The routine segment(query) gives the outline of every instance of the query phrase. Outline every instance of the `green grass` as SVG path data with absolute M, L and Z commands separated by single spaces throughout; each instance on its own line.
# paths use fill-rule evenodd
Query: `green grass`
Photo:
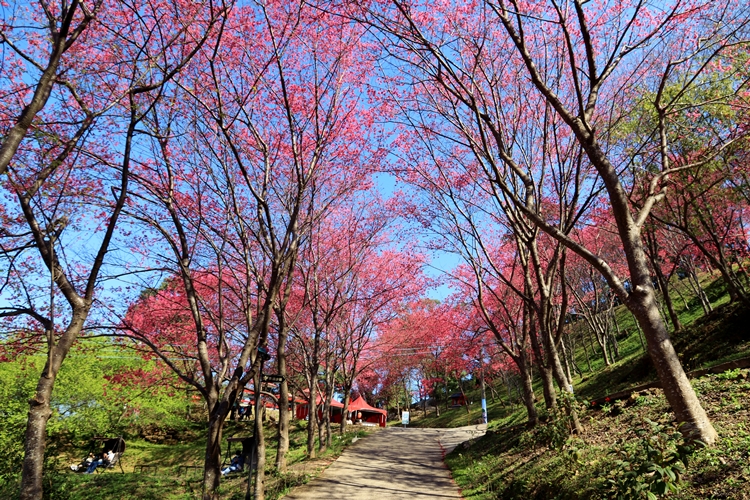
M 606 405 L 606 411 L 581 407 L 581 417 L 586 433 L 579 438 L 571 438 L 562 449 L 549 449 L 548 438 L 558 424 L 542 425 L 531 431 L 522 425 L 526 417 L 524 407 L 509 407 L 504 400 L 490 404 L 491 421 L 488 435 L 467 447 L 458 447 L 446 460 L 465 498 L 479 500 L 503 498 L 573 499 L 604 498 L 607 486 L 606 479 L 616 467 L 612 453 L 618 437 L 631 444 L 635 438 L 632 430 L 642 425 L 645 417 L 669 426 L 674 418 L 660 391 L 655 389 L 624 402 Z M 692 500 L 707 498 L 750 498 L 750 467 L 746 464 L 750 451 L 750 413 L 747 403 L 750 399 L 750 371 L 736 370 L 722 375 L 704 377 L 692 382 L 722 439 L 716 446 L 698 451 L 693 456 L 679 493 L 669 498 Z M 703 286 L 715 310 L 705 317 L 699 303 L 685 283 L 675 283 L 687 300 L 687 306 L 675 291 L 673 298 L 683 329 L 673 336 L 673 342 L 686 370 L 709 367 L 730 360 L 750 356 L 750 311 L 739 304 L 731 304 L 721 278 L 703 275 Z M 580 341 L 574 354 L 577 364 L 584 372 L 583 377 L 575 376 L 576 395 L 583 400 L 600 397 L 656 379 L 656 374 L 642 347 L 633 316 L 621 305 L 615 312 L 622 336 L 618 338 L 621 357 L 609 367 L 605 365 L 600 351 L 593 356 L 589 346 L 590 372 Z M 455 409 L 423 420 L 425 425 L 435 424 L 447 427 L 466 424 L 465 409 Z M 470 400 L 477 400 L 476 390 L 466 394 Z M 572 328 L 587 328 L 581 320 Z M 472 416 L 478 413 L 478 408 L 472 408 Z
M 634 429 L 649 427 L 644 424 L 646 418 L 659 423 L 666 429 L 673 429 L 673 417 L 663 396 L 658 390 L 651 390 L 628 401 L 612 404 L 605 410 L 581 409 L 581 417 L 587 431 L 581 437 L 569 437 L 564 446 L 555 449 L 547 439 L 549 426 L 528 430 L 521 426 L 503 427 L 489 431 L 486 436 L 466 446 L 459 447 L 445 459 L 467 500 L 486 500 L 503 498 L 556 499 L 586 499 L 605 498 L 610 490 L 606 480 L 619 470 L 614 452 L 620 439 L 630 444 L 637 442 Z M 699 378 L 694 384 L 722 439 L 712 448 L 698 448 L 691 456 L 677 493 L 668 498 L 687 500 L 711 498 L 745 498 L 750 488 L 750 467 L 747 462 L 750 451 L 750 414 L 746 402 L 750 396 L 750 371 L 745 369 Z
M 435 416 L 434 407 L 429 407 L 426 417 L 421 409 L 412 409 L 410 426 L 415 427 L 438 428 L 452 428 L 476 424 L 481 417 L 481 409 L 478 394 L 473 394 L 477 396 L 469 407 L 469 412 L 467 413 L 466 407 L 450 408 L 446 410 L 444 406 L 440 407 L 440 417 Z M 512 425 L 524 421 L 525 413 L 521 405 L 509 405 L 504 397 L 495 401 L 487 400 L 488 417 L 490 421 L 504 425 Z M 392 425 L 401 425 L 399 422 Z
M 123 469 L 132 472 L 135 465 L 155 465 L 161 468 L 177 467 L 181 465 L 202 465 L 205 449 L 205 438 L 200 437 L 190 442 L 175 444 L 160 444 L 150 443 L 143 440 L 127 440 L 127 451 L 123 454 L 122 461 Z M 226 449 L 226 443 L 222 449 Z
M 70 471 L 68 466 L 87 454 L 89 450 L 83 446 L 66 448 L 66 452 L 58 458 L 58 465 L 52 469 L 48 468 L 45 477 L 45 489 L 47 497 L 53 500 L 101 500 L 124 499 L 185 500 L 201 498 L 205 438 L 196 430 L 188 434 L 184 442 L 169 444 L 152 443 L 141 439 L 126 439 L 126 450 L 121 460 L 124 474 L 119 467 L 90 475 L 74 473 Z M 306 422 L 293 421 L 290 430 L 291 449 L 287 457 L 289 469 L 285 474 L 274 470 L 276 447 L 275 427 L 269 425 L 266 429 L 267 462 L 266 475 L 266 499 L 273 500 L 288 492 L 290 488 L 307 482 L 341 454 L 354 438 L 366 435 L 371 430 L 351 427 L 343 436 L 339 436 L 335 426 L 331 446 L 315 461 L 308 461 L 306 457 Z M 233 474 L 222 479 L 219 492 L 222 499 L 244 499 L 248 476 L 241 474 Z M 225 437 L 251 435 L 251 422 L 228 422 L 224 433 Z M 18 484 L 0 484 L 0 498 L 17 498 Z M 157 465 L 156 469 L 137 473 L 133 472 L 135 465 Z M 178 472 L 181 465 L 196 466 L 201 468 Z M 227 453 L 227 443 L 225 439 L 222 448 L 224 458 Z

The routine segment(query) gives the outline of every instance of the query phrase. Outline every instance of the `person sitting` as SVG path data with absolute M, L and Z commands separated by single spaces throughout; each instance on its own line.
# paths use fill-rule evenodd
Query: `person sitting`
M 93 474 L 96 469 L 99 465 L 103 465 L 105 462 L 106 458 L 106 454 L 102 453 L 100 457 L 100 458 L 93 460 L 89 466 L 88 467 L 86 471 L 87 474 Z
M 242 469 L 243 464 L 244 460 L 242 456 L 238 454 L 235 454 L 230 461 L 230 465 L 221 471 L 221 474 L 224 475 L 228 474 L 230 472 L 238 471 Z
M 94 453 L 90 452 L 87 458 L 79 464 L 73 464 L 70 466 L 71 470 L 76 472 L 81 471 L 88 468 L 95 459 Z
M 92 462 L 86 471 L 87 474 L 93 474 L 97 467 L 101 465 L 106 467 L 114 460 L 115 454 L 113 450 L 110 450 L 105 453 L 102 453 L 100 459 L 92 461 Z

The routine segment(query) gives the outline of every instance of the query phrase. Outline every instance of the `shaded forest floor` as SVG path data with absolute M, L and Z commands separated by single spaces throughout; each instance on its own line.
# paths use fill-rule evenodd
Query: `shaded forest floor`
M 554 424 L 543 425 L 531 431 L 520 425 L 492 428 L 485 437 L 457 448 L 446 460 L 466 499 L 525 498 L 556 499 L 642 498 L 632 493 L 618 497 L 611 481 L 623 483 L 622 477 L 635 468 L 626 469 L 617 462 L 623 459 L 622 451 L 628 451 L 627 460 L 632 464 L 659 463 L 646 452 L 644 437 L 637 435 L 643 429 L 645 439 L 654 439 L 663 444 L 663 453 L 657 445 L 654 456 L 667 457 L 681 441 L 674 425 L 674 416 L 659 389 L 650 389 L 636 394 L 628 400 L 583 410 L 580 416 L 586 430 L 582 436 L 568 437 Z M 682 476 L 677 490 L 670 498 L 690 500 L 707 499 L 750 499 L 750 376 L 747 370 L 736 370 L 717 375 L 709 375 L 694 381 L 694 385 L 721 438 L 718 444 L 710 448 L 698 448 L 691 454 L 687 470 Z M 660 427 L 656 433 L 646 419 L 653 421 Z
M 614 364 L 576 378 L 578 402 L 585 431 L 581 436 L 569 436 L 564 419 L 549 418 L 549 423 L 530 431 L 524 426 L 525 414 L 522 408 L 498 401 L 489 405 L 490 429 L 484 438 L 460 447 L 447 457 L 447 462 L 467 499 L 522 498 L 555 499 L 622 498 L 647 498 L 648 483 L 664 470 L 659 468 L 678 452 L 677 446 L 684 444 L 676 428 L 673 414 L 660 389 L 655 388 L 633 393 L 628 399 L 592 406 L 591 400 L 655 380 L 656 376 L 650 361 L 630 335 L 630 353 Z M 668 473 L 664 488 L 675 488 L 668 498 L 683 499 L 750 499 L 750 370 L 739 369 L 703 376 L 691 381 L 721 438 L 717 445 L 707 448 L 698 447 L 690 454 L 686 471 L 665 467 L 681 479 L 672 482 Z M 725 304 L 706 316 L 696 318 L 672 339 L 686 370 L 706 368 L 750 355 L 750 311 L 737 304 Z M 480 415 L 475 403 L 468 414 L 463 408 L 449 410 L 437 418 L 431 415 L 419 421 L 419 425 L 435 425 L 440 419 L 445 426 L 462 425 Z
M 52 500 L 110 500 L 114 498 L 148 500 L 185 500 L 202 498 L 203 457 L 205 449 L 205 439 L 202 435 L 201 428 L 197 427 L 194 432 L 184 432 L 178 442 L 151 442 L 144 439 L 128 439 L 121 461 L 122 469 L 118 466 L 112 469 L 91 474 L 73 473 L 68 466 L 87 454 L 88 448 L 70 443 L 58 443 L 59 453 L 54 465 L 45 469 L 45 494 Z M 267 444 L 266 500 L 276 500 L 295 486 L 308 482 L 334 461 L 353 440 L 372 432 L 369 428 L 352 427 L 342 436 L 335 430 L 330 448 L 317 459 L 307 459 L 305 453 L 306 421 L 294 421 L 290 433 L 291 449 L 288 455 L 288 471 L 280 474 L 273 467 L 275 456 L 275 428 L 269 423 L 266 430 Z M 244 499 L 247 486 L 247 474 L 232 473 L 222 479 L 219 491 L 220 498 L 228 500 Z M 245 436 L 252 432 L 252 421 L 242 422 L 228 422 L 224 437 Z M 0 498 L 13 498 L 18 495 L 17 485 L 6 485 L 0 488 Z M 227 442 L 223 448 L 226 456 Z M 225 465 L 230 461 L 227 456 Z

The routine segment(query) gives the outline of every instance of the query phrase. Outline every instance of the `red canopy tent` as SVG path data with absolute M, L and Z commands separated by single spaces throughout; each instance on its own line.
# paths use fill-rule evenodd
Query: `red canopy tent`
M 386 427 L 387 411 L 385 410 L 376 408 L 371 406 L 361 396 L 350 402 L 348 409 L 350 413 L 361 414 L 361 418 L 358 417 L 356 420 L 361 420 L 364 422 L 377 424 L 381 427 Z

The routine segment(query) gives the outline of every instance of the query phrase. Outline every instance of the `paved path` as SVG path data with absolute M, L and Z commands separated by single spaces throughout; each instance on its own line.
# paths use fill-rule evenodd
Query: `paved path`
M 460 443 L 484 434 L 486 425 L 475 426 L 454 429 L 386 428 L 360 440 L 351 446 L 315 480 L 296 489 L 284 498 L 288 500 L 312 500 L 345 498 L 349 500 L 422 499 L 461 499 L 459 491 L 442 459 L 444 451 L 448 453 Z

